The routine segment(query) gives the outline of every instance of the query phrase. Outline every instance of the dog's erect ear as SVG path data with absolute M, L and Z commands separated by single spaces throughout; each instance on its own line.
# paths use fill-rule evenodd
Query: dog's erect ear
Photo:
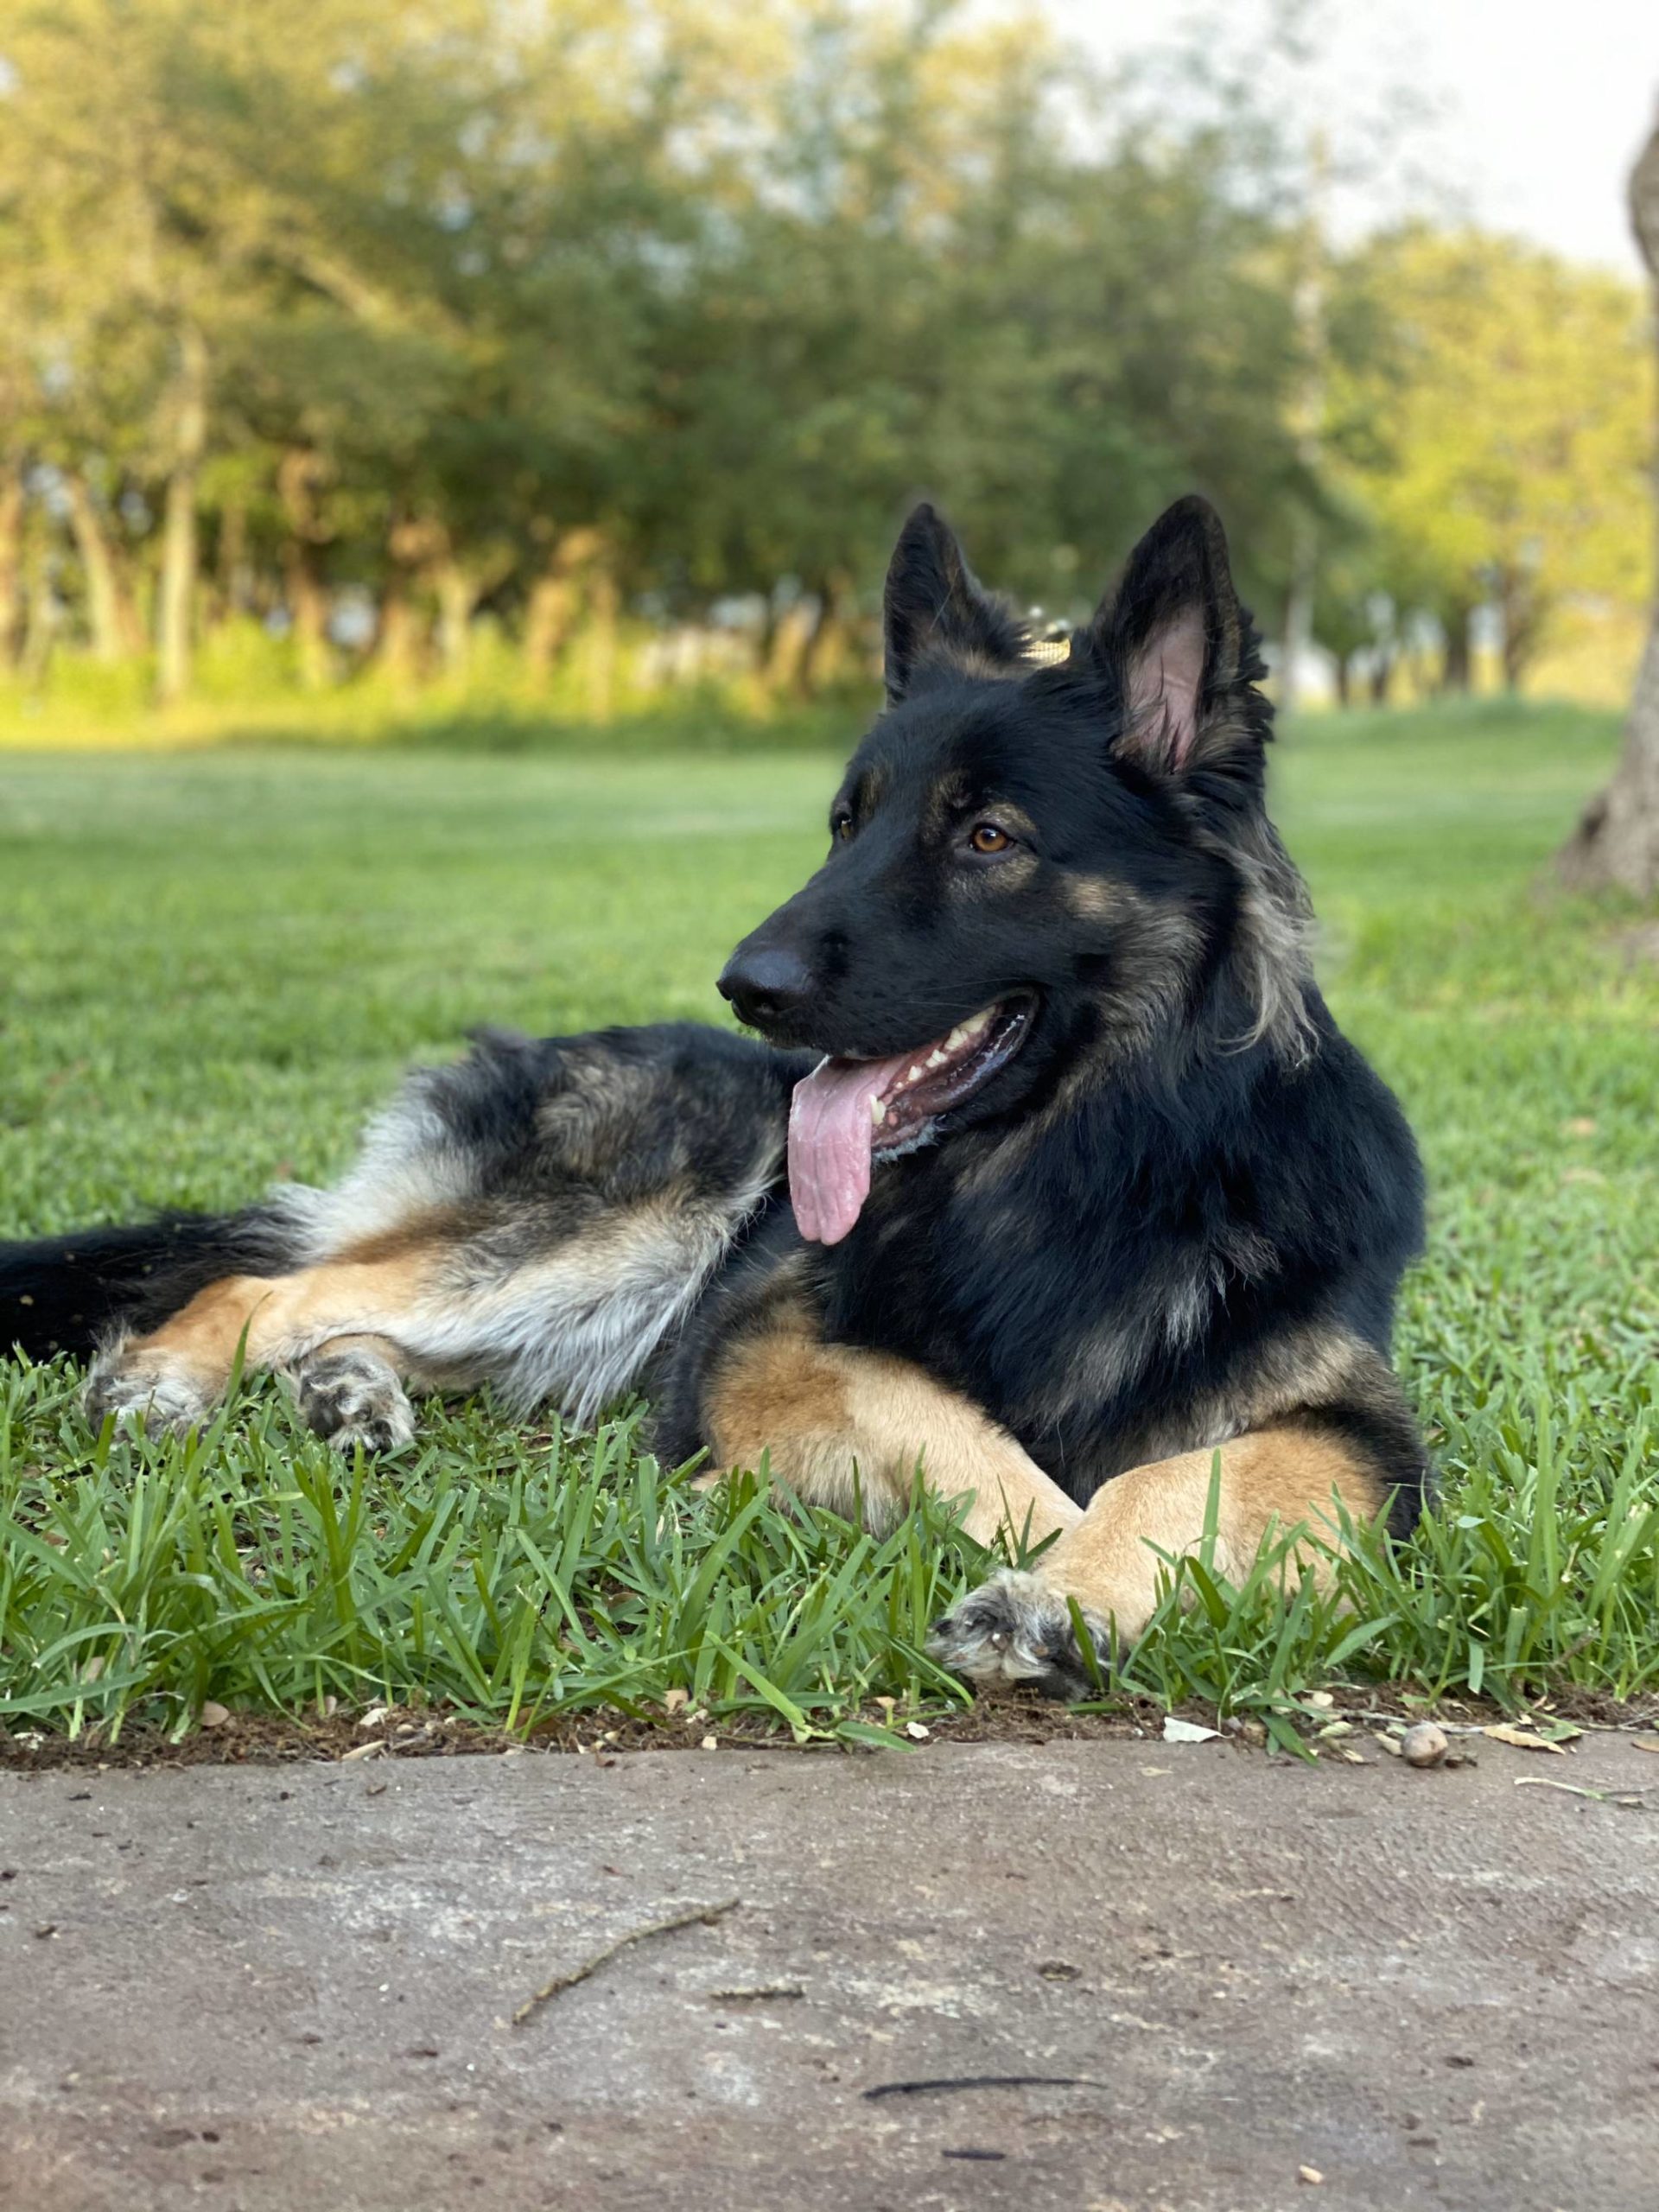
M 885 682 L 889 703 L 896 703 L 915 689 L 919 675 L 930 666 L 981 676 L 1019 671 L 1027 641 L 1025 627 L 1004 605 L 982 588 L 969 567 L 955 534 L 931 505 L 922 503 L 912 511 L 902 528 L 887 573 L 884 600 Z
M 1155 771 L 1179 777 L 1206 759 L 1206 736 L 1216 726 L 1225 747 L 1235 750 L 1243 734 L 1237 716 L 1225 712 L 1230 696 L 1246 690 L 1260 671 L 1248 618 L 1240 607 L 1232 581 L 1225 536 L 1219 518 L 1207 501 L 1192 495 L 1176 503 L 1149 530 L 1132 551 L 1118 584 L 1074 643 L 1074 658 L 1094 657 L 1114 673 L 1122 725 L 1114 749 Z M 1258 747 L 1265 724 L 1253 733 Z

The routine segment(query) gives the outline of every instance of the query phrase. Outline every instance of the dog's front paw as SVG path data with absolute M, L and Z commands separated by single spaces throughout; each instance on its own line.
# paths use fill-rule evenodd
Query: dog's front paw
M 1068 1596 L 1032 1573 L 1006 1568 L 958 1602 L 934 1627 L 928 1643 L 931 1655 L 951 1670 L 982 1684 L 1020 1683 L 1033 1685 L 1045 1694 L 1067 1700 L 1090 1696 L 1096 1686 L 1074 1630 Z M 1107 1622 L 1084 1607 L 1083 1618 L 1098 1656 L 1109 1649 L 1109 1629 Z
M 213 1412 L 213 1394 L 195 1376 L 154 1359 L 130 1356 L 119 1346 L 99 1357 L 91 1370 L 82 1390 L 82 1407 L 91 1426 L 98 1429 L 112 1415 L 118 1429 L 130 1430 L 141 1427 L 152 1436 L 166 1433 L 182 1435 L 204 1426 Z
M 340 1452 L 348 1453 L 359 1443 L 366 1453 L 377 1455 L 400 1450 L 412 1441 L 416 1431 L 413 1410 L 395 1371 L 387 1363 L 369 1353 L 352 1350 L 309 1361 L 297 1379 L 298 1411 L 308 1427 Z

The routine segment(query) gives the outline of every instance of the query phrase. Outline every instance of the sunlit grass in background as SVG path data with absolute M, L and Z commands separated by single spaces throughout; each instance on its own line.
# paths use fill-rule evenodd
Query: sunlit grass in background
M 1337 1012 L 1401 1093 L 1423 1139 L 1434 1194 L 1430 1255 L 1408 1287 L 1399 1354 L 1444 1470 L 1444 1503 L 1402 1554 L 1363 1544 L 1335 1599 L 1283 1598 L 1268 1567 L 1236 1593 L 1193 1574 L 1197 1604 L 1171 1602 L 1127 1664 L 1128 1680 L 1160 1695 L 1267 1711 L 1334 1672 L 1510 1697 L 1571 1683 L 1626 1694 L 1659 1687 L 1659 969 L 1633 950 L 1632 917 L 1538 901 L 1533 878 L 1611 755 L 1613 719 L 1579 709 L 1495 704 L 1312 721 L 1280 748 L 1278 812 L 1323 917 L 1325 976 Z M 446 1055 L 480 1019 L 549 1031 L 671 1014 L 717 1015 L 711 980 L 728 944 L 816 862 L 837 759 L 798 743 L 729 755 L 493 748 L 226 748 L 181 754 L 14 754 L 0 762 L 0 1234 L 50 1229 L 161 1205 L 232 1205 L 275 1177 L 337 1173 L 359 1122 L 410 1057 Z M 778 1509 L 751 1488 L 701 1499 L 637 1454 L 626 1421 L 594 1440 L 512 1427 L 479 1403 L 434 1412 L 416 1448 L 384 1466 L 342 1466 L 296 1428 L 276 1385 L 251 1391 L 194 1445 L 101 1444 L 80 1424 L 67 1371 L 0 1369 L 0 1715 L 62 1729 L 132 1712 L 180 1723 L 207 1696 L 229 1704 L 423 1696 L 518 1722 L 572 1706 L 657 1707 L 677 1687 L 712 1712 L 759 1711 L 796 1730 L 855 1728 L 874 1695 L 934 1705 L 955 1694 L 923 1656 L 925 1625 L 983 1563 L 941 1507 L 885 1541 Z

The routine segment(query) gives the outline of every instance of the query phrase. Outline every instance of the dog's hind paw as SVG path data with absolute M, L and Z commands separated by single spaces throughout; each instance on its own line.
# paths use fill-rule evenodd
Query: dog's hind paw
M 369 1352 L 355 1349 L 311 1359 L 296 1377 L 300 1414 L 307 1426 L 337 1450 L 347 1453 L 359 1445 L 369 1454 L 383 1454 L 402 1449 L 414 1440 L 414 1411 L 396 1373 L 387 1362 Z
M 928 1645 L 930 1655 L 952 1671 L 982 1684 L 1027 1684 L 1054 1698 L 1071 1700 L 1090 1696 L 1096 1687 L 1075 1631 L 1068 1595 L 1032 1573 L 1007 1568 L 963 1599 L 934 1625 Z M 1081 1615 L 1097 1656 L 1109 1650 L 1109 1624 L 1084 1607 Z
M 90 1425 L 98 1429 L 112 1415 L 118 1429 L 130 1430 L 141 1427 L 151 1435 L 168 1433 L 181 1435 L 203 1427 L 213 1413 L 214 1395 L 197 1377 L 153 1361 L 128 1361 L 119 1347 L 96 1361 L 82 1390 L 82 1406 Z

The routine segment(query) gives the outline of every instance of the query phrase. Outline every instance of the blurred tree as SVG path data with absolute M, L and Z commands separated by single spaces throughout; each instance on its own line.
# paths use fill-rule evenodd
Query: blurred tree
M 1400 611 L 1432 616 L 1446 640 L 1442 681 L 1453 689 L 1469 682 L 1469 622 L 1477 607 L 1491 603 L 1501 615 L 1503 678 L 1514 688 L 1535 660 L 1560 607 L 1573 596 L 1626 601 L 1642 592 L 1648 537 L 1644 473 L 1650 448 L 1643 302 L 1630 286 L 1512 241 L 1468 233 L 1446 237 L 1415 229 L 1370 248 L 1361 257 L 1364 279 L 1389 312 L 1392 346 L 1374 373 L 1360 371 L 1357 400 L 1373 414 L 1375 448 L 1353 485 L 1375 521 L 1378 583 L 1390 590 Z
M 1659 581 L 1658 575 L 1647 647 L 1636 681 L 1621 760 L 1608 786 L 1592 801 L 1558 861 L 1561 877 L 1573 888 L 1593 890 L 1619 888 L 1647 899 L 1659 893 Z M 1630 194 L 1633 227 L 1653 283 L 1653 308 L 1659 317 L 1659 129 L 1656 125 L 1632 172 Z M 1649 521 L 1659 520 L 1659 458 L 1656 455 L 1653 486 L 1656 506 Z

